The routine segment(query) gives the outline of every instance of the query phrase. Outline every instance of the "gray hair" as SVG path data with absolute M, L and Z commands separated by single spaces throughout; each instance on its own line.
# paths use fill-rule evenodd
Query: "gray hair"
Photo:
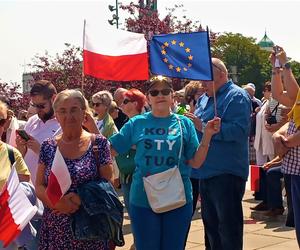
M 113 98 L 112 94 L 108 91 L 104 90 L 105 91 L 100 91 L 93 95 L 92 98 L 92 102 L 95 103 L 101 103 L 105 105 L 105 106 L 109 108 L 113 100 Z
M 89 111 L 89 107 L 88 102 L 84 96 L 79 90 L 71 89 L 67 89 L 58 93 L 53 103 L 53 108 L 55 112 L 58 108 L 61 102 L 62 102 L 68 99 L 73 98 L 79 101 L 79 102 L 81 106 L 82 110 Z

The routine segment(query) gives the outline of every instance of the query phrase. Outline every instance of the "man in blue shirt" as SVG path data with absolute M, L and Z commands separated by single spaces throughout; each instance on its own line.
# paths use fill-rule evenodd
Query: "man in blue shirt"
M 205 94 L 199 98 L 195 115 L 192 119 L 198 132 L 199 142 L 201 140 L 206 123 L 215 116 L 221 117 L 222 122 L 220 132 L 212 137 L 207 157 L 201 168 L 192 170 L 192 177 L 200 179 L 200 189 L 202 218 L 209 243 L 210 249 L 215 250 L 240 250 L 243 246 L 243 221 L 242 200 L 244 193 L 249 170 L 248 155 L 248 139 L 250 128 L 251 102 L 249 97 L 245 91 L 228 79 L 228 72 L 223 62 L 216 58 L 212 58 L 214 81 L 203 81 L 203 85 L 206 90 Z M 214 102 L 214 90 L 216 94 L 216 108 Z

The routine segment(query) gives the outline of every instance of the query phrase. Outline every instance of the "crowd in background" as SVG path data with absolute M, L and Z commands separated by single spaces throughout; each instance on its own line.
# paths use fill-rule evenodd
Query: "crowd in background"
M 14 162 L 21 182 L 28 182 L 31 189 L 29 196 L 33 204 L 39 206 L 39 212 L 21 234 L 11 245 L 11 249 L 113 249 L 124 244 L 122 232 L 123 209 L 115 189 L 121 188 L 125 207 L 130 218 L 134 241 L 131 249 L 146 250 L 180 250 L 184 249 L 192 217 L 200 199 L 202 216 L 205 232 L 205 249 L 221 250 L 243 249 L 243 220 L 242 201 L 249 172 L 249 165 L 260 165 L 260 190 L 253 195 L 262 202 L 250 209 L 264 212 L 266 216 L 273 217 L 284 213 L 282 182 L 287 196 L 287 213 L 286 226 L 295 227 L 297 239 L 300 246 L 300 136 L 300 91 L 284 50 L 280 47 L 270 55 L 272 69 L 270 82 L 265 82 L 261 101 L 255 97 L 256 86 L 253 82 L 239 87 L 230 80 L 225 64 L 217 58 L 212 58 L 214 81 L 190 81 L 182 90 L 174 91 L 169 78 L 153 76 L 147 84 L 147 92 L 143 93 L 137 89 L 118 88 L 114 93 L 99 91 L 88 101 L 79 90 L 67 90 L 57 93 L 55 87 L 51 82 L 43 80 L 35 82 L 30 92 L 31 101 L 28 110 L 20 110 L 16 115 L 4 102 L 0 101 L 0 191 L 4 185 Z M 186 203 L 180 207 L 163 213 L 154 213 L 144 189 L 143 179 L 174 167 L 178 167 L 183 183 Z M 51 167 L 57 151 L 61 153 L 70 173 L 72 184 L 68 191 L 55 206 L 46 194 Z M 110 228 L 103 227 L 101 232 L 90 229 L 85 231 L 82 224 L 73 224 L 77 217 L 85 221 L 84 210 L 96 198 L 106 204 L 113 199 L 113 212 L 94 204 L 94 210 L 108 213 L 108 222 L 97 217 L 101 223 L 109 224 Z M 281 67 L 275 67 L 275 60 L 279 60 Z M 92 229 L 98 224 L 90 221 Z M 77 226 L 79 231 L 73 230 Z

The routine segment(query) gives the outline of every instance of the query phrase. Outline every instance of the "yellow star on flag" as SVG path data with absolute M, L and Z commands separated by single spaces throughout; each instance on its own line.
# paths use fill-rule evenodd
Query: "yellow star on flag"
M 164 55 L 166 55 L 166 51 L 164 50 L 163 50 L 160 52 Z
M 191 51 L 191 49 L 187 47 L 186 50 L 185 48 L 186 53 L 190 53 Z
M 176 40 L 173 40 L 171 41 L 172 45 L 176 45 Z
M 167 60 L 169 59 L 165 58 L 162 60 L 166 63 L 169 61 Z
M 184 67 L 183 70 L 186 71 L 187 71 L 187 68 Z
M 164 46 L 168 47 L 170 45 L 168 44 L 170 43 L 166 42 L 165 41 Z
M 176 69 L 177 72 L 180 72 L 181 70 L 180 66 L 179 68 L 178 66 Z
M 188 63 L 188 67 L 191 67 L 193 65 L 190 63 Z
M 179 45 L 180 47 L 184 47 L 184 43 L 182 42 L 180 42 Z
M 171 70 L 175 67 L 171 64 L 168 66 L 170 70 Z
M 189 55 L 188 58 L 189 60 L 193 60 L 193 56 L 191 55 Z

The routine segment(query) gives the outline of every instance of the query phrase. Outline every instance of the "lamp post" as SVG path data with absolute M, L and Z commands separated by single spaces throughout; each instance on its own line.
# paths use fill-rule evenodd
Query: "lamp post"
M 115 11 L 117 13 L 113 14 L 112 19 L 108 20 L 109 24 L 112 25 L 116 24 L 117 30 L 119 25 L 119 24 L 118 20 L 119 22 L 118 9 L 118 0 L 116 0 L 116 4 L 115 6 L 111 5 L 108 6 L 108 7 L 111 12 Z

